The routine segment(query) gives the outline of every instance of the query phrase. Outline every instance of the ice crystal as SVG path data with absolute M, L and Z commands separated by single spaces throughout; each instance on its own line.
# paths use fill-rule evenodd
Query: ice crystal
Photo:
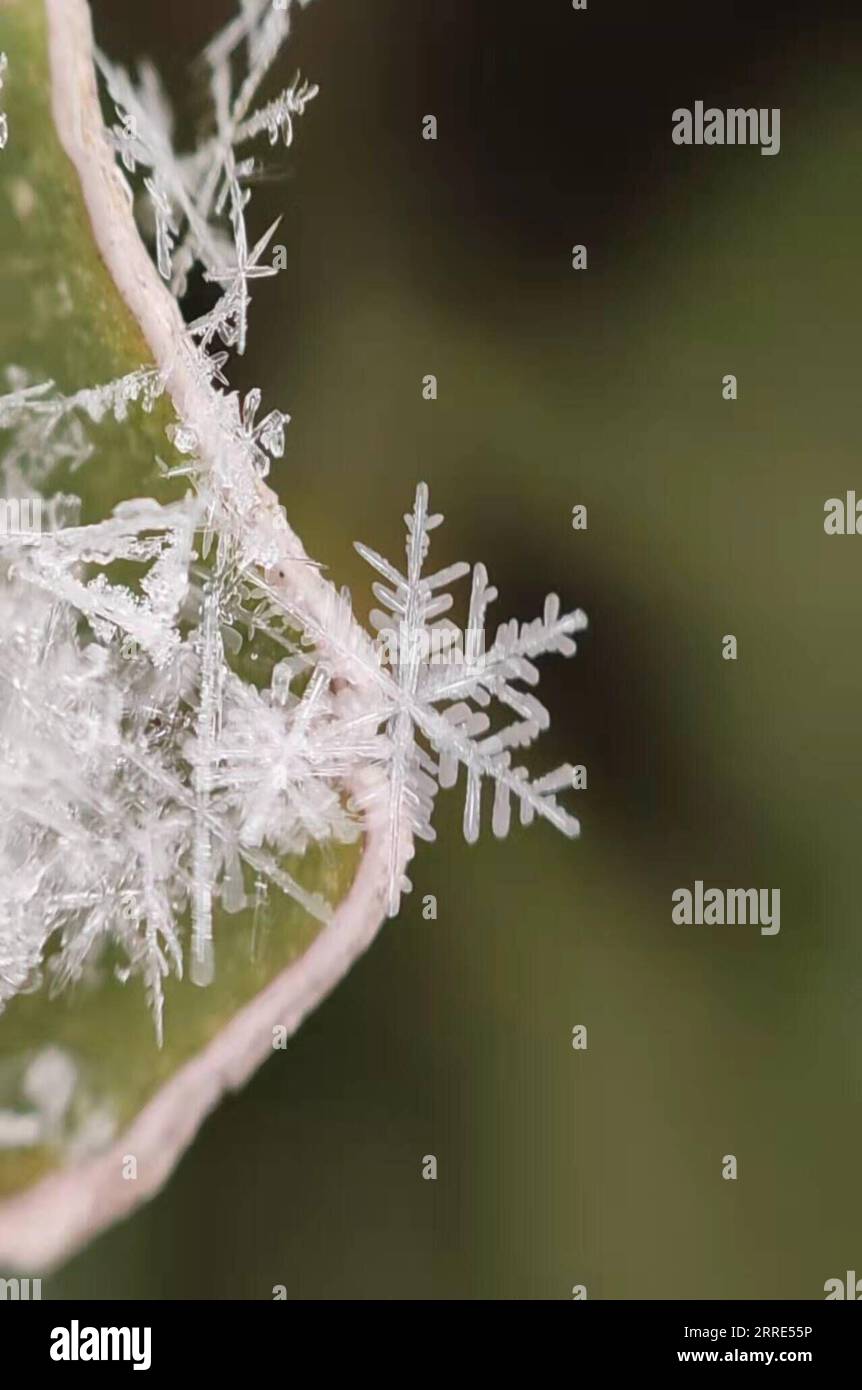
M 110 383 L 83 388 L 68 396 L 58 391 L 51 380 L 33 384 L 20 368 L 9 367 L 6 374 L 11 390 L 0 397 L 0 430 L 12 432 L 11 442 L 3 458 L 2 472 L 7 489 L 16 492 L 26 485 L 41 489 L 53 471 L 63 464 L 73 473 L 92 455 L 92 445 L 85 428 L 85 422 L 97 424 L 109 416 L 120 423 L 126 421 L 131 406 L 136 403 L 148 414 L 165 388 L 164 378 L 156 368 L 142 368 Z
M 191 268 L 200 262 L 207 280 L 223 286 L 223 300 L 207 318 L 206 326 L 227 346 L 245 352 L 250 281 L 277 273 L 273 266 L 260 263 L 276 226 L 271 227 L 250 250 L 245 211 L 251 194 L 242 186 L 256 171 L 255 157 L 236 158 L 238 150 L 266 130 L 273 145 L 281 134 L 286 145 L 292 144 L 295 117 L 301 116 L 319 89 L 297 77 L 278 97 L 253 111 L 253 103 L 290 29 L 290 4 L 275 9 L 269 0 L 242 3 L 240 14 L 205 51 L 216 131 L 200 147 L 182 156 L 174 151 L 172 113 L 157 74 L 150 64 L 140 65 L 137 84 L 127 72 L 99 54 L 100 68 L 118 113 L 111 137 L 129 174 L 140 166 L 154 173 L 144 181 L 155 211 L 159 267 L 178 295 L 184 294 Z M 242 82 L 234 84 L 232 59 L 242 44 L 247 46 L 248 70 Z M 182 241 L 172 261 L 171 250 L 177 236 Z
M 346 638 L 334 644 L 346 666 L 358 671 L 376 696 L 363 722 L 384 732 L 385 784 L 358 801 L 363 810 L 384 796 L 388 831 L 387 903 L 390 915 L 397 914 L 402 893 L 411 887 L 401 868 L 401 847 L 412 838 L 434 840 L 432 817 L 437 789 L 453 787 L 463 767 L 466 781 L 463 827 L 466 840 L 474 843 L 479 837 L 482 787 L 486 779 L 494 785 L 492 828 L 499 838 L 509 833 L 512 798 L 518 803 L 522 825 L 542 816 L 569 837 L 579 834 L 579 822 L 557 801 L 557 794 L 572 786 L 573 768 L 566 764 L 536 780 L 512 760 L 515 751 L 527 748 L 550 723 L 547 710 L 529 689 L 539 682 L 535 659 L 551 652 L 571 657 L 577 649 L 572 635 L 587 627 L 586 615 L 579 609 L 562 615 L 557 595 L 548 595 L 542 617 L 520 625 L 514 620 L 500 624 L 493 644 L 485 651 L 485 612 L 497 595 L 482 564 L 474 566 L 467 627 L 462 633 L 446 615 L 454 603 L 448 588 L 471 571 L 466 563 L 455 563 L 427 576 L 423 571 L 432 532 L 444 518 L 429 512 L 427 485 L 419 484 L 412 513 L 407 514 L 406 574 L 368 546 L 357 543 L 358 552 L 385 582 L 375 581 L 372 591 L 385 610 L 374 610 L 370 617 L 378 639 L 373 645 L 352 635 L 342 618 L 348 597 L 333 595 L 325 626 L 331 638 L 341 629 Z M 494 731 L 488 710 L 496 706 L 513 718 Z M 312 643 L 320 636 L 313 626 L 306 634 Z
M 156 222 L 157 262 L 160 273 L 165 280 L 170 280 L 172 269 L 172 249 L 178 232 L 169 198 L 155 180 L 147 178 L 143 181 L 152 201 Z
M 580 610 L 563 615 L 553 594 L 534 622 L 503 622 L 486 650 L 486 610 L 497 596 L 482 565 L 473 566 L 466 630 L 451 622 L 452 585 L 472 572 L 464 563 L 425 573 L 432 532 L 439 524 L 422 483 L 408 516 L 405 572 L 362 544 L 357 549 L 377 575 L 371 634 L 357 624 L 348 598 L 310 569 L 263 479 L 285 449 L 286 413 L 264 409 L 258 388 L 241 395 L 228 384 L 229 351 L 245 349 L 252 285 L 276 273 L 265 257 L 278 224 L 250 237 L 248 180 L 258 166 L 246 147 L 258 135 L 286 144 L 317 87 L 297 79 L 274 99 L 254 105 L 290 27 L 291 6 L 241 0 L 238 13 L 205 50 L 215 129 L 195 151 L 175 152 L 171 109 L 154 69 L 142 64 L 136 80 L 99 54 L 99 66 L 118 115 L 109 136 L 124 176 L 141 178 L 154 215 L 154 260 L 178 297 L 195 265 L 220 295 L 209 311 L 185 328 L 178 353 L 198 401 L 192 418 L 177 417 L 168 433 L 180 460 L 161 469 L 186 495 L 168 505 L 138 497 L 84 526 L 75 498 L 55 490 L 54 473 L 71 474 L 88 458 L 100 420 L 128 420 L 133 405 L 148 412 L 171 385 L 176 362 L 66 394 L 11 367 L 0 409 L 2 491 L 7 499 L 39 498 L 41 528 L 0 528 L 0 1009 L 21 992 L 98 978 L 105 969 L 142 982 L 160 1042 L 165 1028 L 165 981 L 173 973 L 206 987 L 217 968 L 217 921 L 273 892 L 288 895 L 322 923 L 333 908 L 299 881 L 290 866 L 312 846 L 356 841 L 368 816 L 388 831 L 387 908 L 398 911 L 413 839 L 432 839 L 435 794 L 465 776 L 464 832 L 471 842 L 479 835 L 483 785 L 493 785 L 492 831 L 507 834 L 513 801 L 524 824 L 540 816 L 570 836 L 579 824 L 557 798 L 573 781 L 568 764 L 533 780 L 518 758 L 549 722 L 536 693 L 536 659 L 549 652 L 570 656 L 586 620 Z M 23 1114 L 0 1113 L 0 1142 L 36 1142 L 48 1123 L 38 1104 Z M 314 586 L 285 582 L 285 565 L 314 576 Z M 267 650 L 253 681 L 243 660 Z

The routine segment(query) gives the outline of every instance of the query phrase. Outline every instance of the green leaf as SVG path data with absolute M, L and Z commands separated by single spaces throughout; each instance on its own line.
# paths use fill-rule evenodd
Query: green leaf
M 188 979 L 165 982 L 165 1044 L 160 1049 L 140 983 L 122 984 L 107 967 L 52 1000 L 45 986 L 13 1000 L 0 1016 L 0 1111 L 28 1114 L 21 1087 L 28 1066 L 54 1048 L 76 1068 L 75 1095 L 55 1142 L 0 1149 L 0 1262 L 41 1271 L 161 1184 L 198 1125 L 226 1086 L 239 1084 L 273 1046 L 272 1029 L 281 1026 L 288 1035 L 369 941 L 382 918 L 372 874 L 361 874 L 364 845 L 319 849 L 284 865 L 304 889 L 337 904 L 349 894 L 349 904 L 324 928 L 289 897 L 272 894 L 266 907 L 215 917 L 216 978 L 211 986 L 197 989 Z M 36 0 L 0 0 L 0 49 L 8 58 L 0 102 L 8 120 L 8 142 L 0 158 L 0 363 L 22 368 L 35 383 L 50 379 L 66 394 L 115 379 L 153 362 L 153 354 L 97 250 L 78 175 L 54 127 L 46 11 Z M 133 403 L 127 421 L 84 422 L 95 452 L 65 483 L 82 499 L 85 522 L 104 517 L 123 498 L 149 496 L 170 501 L 170 491 L 154 461 L 172 457 L 164 431 L 175 417 L 167 395 L 148 414 Z M 127 1157 L 136 1158 L 137 1176 L 131 1177 Z

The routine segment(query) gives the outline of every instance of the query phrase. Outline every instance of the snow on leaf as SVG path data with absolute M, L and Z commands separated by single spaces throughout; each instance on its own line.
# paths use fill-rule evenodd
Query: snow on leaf
M 43 983 L 54 992 L 112 969 L 120 980 L 140 980 L 160 1043 L 165 1031 L 165 981 L 174 974 L 206 987 L 217 969 L 215 912 L 233 913 L 273 891 L 293 898 L 315 921 L 328 921 L 332 906 L 297 880 L 290 861 L 315 846 L 349 844 L 361 836 L 366 816 L 385 822 L 388 843 L 387 908 L 397 913 L 414 839 L 432 840 L 435 796 L 465 775 L 464 833 L 471 842 L 479 835 L 484 785 L 493 785 L 492 830 L 505 836 L 515 805 L 524 824 L 541 817 L 571 837 L 579 825 L 558 798 L 572 785 L 568 764 L 533 780 L 518 758 L 549 725 L 548 712 L 537 697 L 538 657 L 571 654 L 586 620 L 580 609 L 564 614 L 554 594 L 532 622 L 502 622 L 486 644 L 487 611 L 497 596 L 483 565 L 449 564 L 426 573 L 432 535 L 443 519 L 431 512 L 423 483 L 408 514 L 405 571 L 365 545 L 356 548 L 375 573 L 371 634 L 358 627 L 348 595 L 314 574 L 314 587 L 284 583 L 284 564 L 311 567 L 262 479 L 285 448 L 286 413 L 263 409 L 260 389 L 231 390 L 228 349 L 246 348 L 251 283 L 276 274 L 263 259 L 279 224 L 275 222 L 252 243 L 247 223 L 253 162 L 235 149 L 263 132 L 290 145 L 295 121 L 318 90 L 298 79 L 273 101 L 251 110 L 290 26 L 291 5 L 276 9 L 269 0 L 241 0 L 239 12 L 206 49 L 215 130 L 196 151 L 175 151 L 173 115 L 154 69 L 144 63 L 135 80 L 100 54 L 99 66 L 118 113 L 110 140 L 126 176 L 140 170 L 155 213 L 157 269 L 179 296 L 195 263 L 222 292 L 212 309 L 180 332 L 176 353 L 193 384 L 198 413 L 175 420 L 167 433 L 183 461 L 161 471 L 190 490 L 171 505 L 133 497 L 102 520 L 81 525 L 76 500 L 51 488 L 55 469 L 75 470 L 90 453 L 92 428 L 107 418 L 125 421 L 134 402 L 150 412 L 177 368 L 144 366 L 113 381 L 64 394 L 12 367 L 0 406 L 0 428 L 10 436 L 0 457 L 3 501 L 38 500 L 41 527 L 0 527 L 0 1006 Z M 454 584 L 472 576 L 466 632 L 452 622 Z M 269 651 L 270 670 L 252 680 L 240 659 Z M 235 78 L 244 51 L 247 75 Z

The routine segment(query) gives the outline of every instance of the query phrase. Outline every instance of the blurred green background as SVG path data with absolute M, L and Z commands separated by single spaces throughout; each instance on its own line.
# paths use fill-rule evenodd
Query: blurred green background
M 367 576 L 350 543 L 357 537 L 398 559 L 415 482 L 424 478 L 447 523 L 434 543 L 438 562 L 484 559 L 502 594 L 498 616 L 532 617 L 548 589 L 590 613 L 591 627 L 574 662 L 548 664 L 542 686 L 554 720 L 538 764 L 586 763 L 590 788 L 575 795 L 583 837 L 572 845 L 541 825 L 471 849 L 460 840 L 460 795 L 440 798 L 438 843 L 416 858 L 412 900 L 300 1034 L 210 1120 L 163 1194 L 45 1283 L 47 1297 L 266 1298 L 281 1284 L 291 1298 L 567 1298 L 582 1283 L 591 1298 L 812 1298 L 862 1260 L 859 1184 L 862 964 L 855 880 L 860 858 L 862 539 L 824 536 L 823 502 L 859 485 L 861 22 L 838 5 L 600 6 L 575 14 L 566 0 L 316 0 L 301 15 L 272 87 L 301 71 L 323 89 L 256 194 L 260 231 L 280 211 L 289 268 L 261 288 L 252 311 L 250 351 L 233 379 L 293 414 L 287 456 L 275 480 L 294 527 L 367 612 Z M 120 59 L 150 53 L 190 116 L 199 111 L 188 63 L 232 7 L 213 0 L 95 3 L 99 41 Z M 715 106 L 781 107 L 782 152 L 674 147 L 670 112 L 701 99 Z M 782 932 L 672 925 L 670 893 L 698 878 L 715 885 L 781 888 Z M 588 272 L 571 270 L 572 243 L 589 246 Z M 437 143 L 419 138 L 424 114 L 439 117 Z M 722 401 L 721 377 L 738 375 L 739 400 Z M 738 662 L 720 659 L 724 633 L 738 637 Z M 589 530 L 571 530 L 574 504 L 589 507 Z M 439 400 L 422 400 L 421 378 L 438 375 Z M 438 921 L 422 920 L 423 894 L 437 895 Z M 720 1178 L 726 1153 L 738 1158 L 739 1181 Z M 440 1177 L 422 1181 L 422 1156 L 434 1153 Z M 590 1030 L 586 1053 L 570 1047 L 577 1023 Z

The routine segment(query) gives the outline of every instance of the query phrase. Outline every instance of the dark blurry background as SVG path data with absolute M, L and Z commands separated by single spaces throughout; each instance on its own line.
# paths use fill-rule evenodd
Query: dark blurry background
M 290 149 L 266 152 L 274 177 L 258 188 L 255 231 L 281 212 L 290 266 L 256 295 L 248 355 L 233 379 L 293 413 L 287 457 L 275 480 L 294 527 L 366 613 L 367 576 L 350 543 L 357 537 L 400 559 L 404 513 L 421 478 L 448 522 L 434 540 L 437 562 L 485 559 L 502 595 L 497 616 L 533 617 L 548 589 L 587 609 L 592 625 L 573 663 L 549 662 L 542 687 L 555 721 L 538 763 L 585 762 L 590 786 L 575 796 L 584 834 L 572 845 L 541 825 L 471 849 L 461 841 L 459 793 L 440 798 L 439 843 L 416 858 L 412 900 L 299 1035 L 210 1120 L 163 1195 L 47 1281 L 49 1297 L 266 1298 L 281 1284 L 291 1297 L 566 1297 L 582 1282 L 592 1297 L 821 1298 L 825 1280 L 862 1266 L 859 1178 L 862 976 L 857 885 L 862 829 L 862 539 L 823 535 L 823 502 L 860 485 L 862 22 L 846 4 L 623 4 L 592 0 L 585 14 L 558 0 L 313 0 L 270 84 L 275 91 L 299 69 L 322 86 Z M 188 64 L 232 6 L 211 0 L 97 0 L 97 36 L 114 57 L 153 56 L 187 116 L 204 112 Z M 694 882 L 781 888 L 782 932 L 671 925 L 671 893 Z M 670 112 L 701 99 L 709 106 L 781 107 L 781 150 L 674 147 Z M 572 244 L 588 245 L 589 271 L 571 270 Z M 722 401 L 721 377 L 738 375 L 739 401 Z M 737 635 L 739 661 L 721 660 L 723 634 Z M 571 530 L 574 504 L 589 506 L 589 530 Z M 422 401 L 424 374 L 439 376 L 439 400 Z M 419 137 L 426 113 L 440 122 L 436 144 Z M 422 920 L 423 894 L 438 896 L 438 921 Z M 588 1026 L 588 1051 L 571 1050 L 572 1027 Z M 421 1180 L 425 1154 L 438 1156 L 438 1181 Z M 738 1158 L 739 1181 L 720 1178 L 726 1153 Z

